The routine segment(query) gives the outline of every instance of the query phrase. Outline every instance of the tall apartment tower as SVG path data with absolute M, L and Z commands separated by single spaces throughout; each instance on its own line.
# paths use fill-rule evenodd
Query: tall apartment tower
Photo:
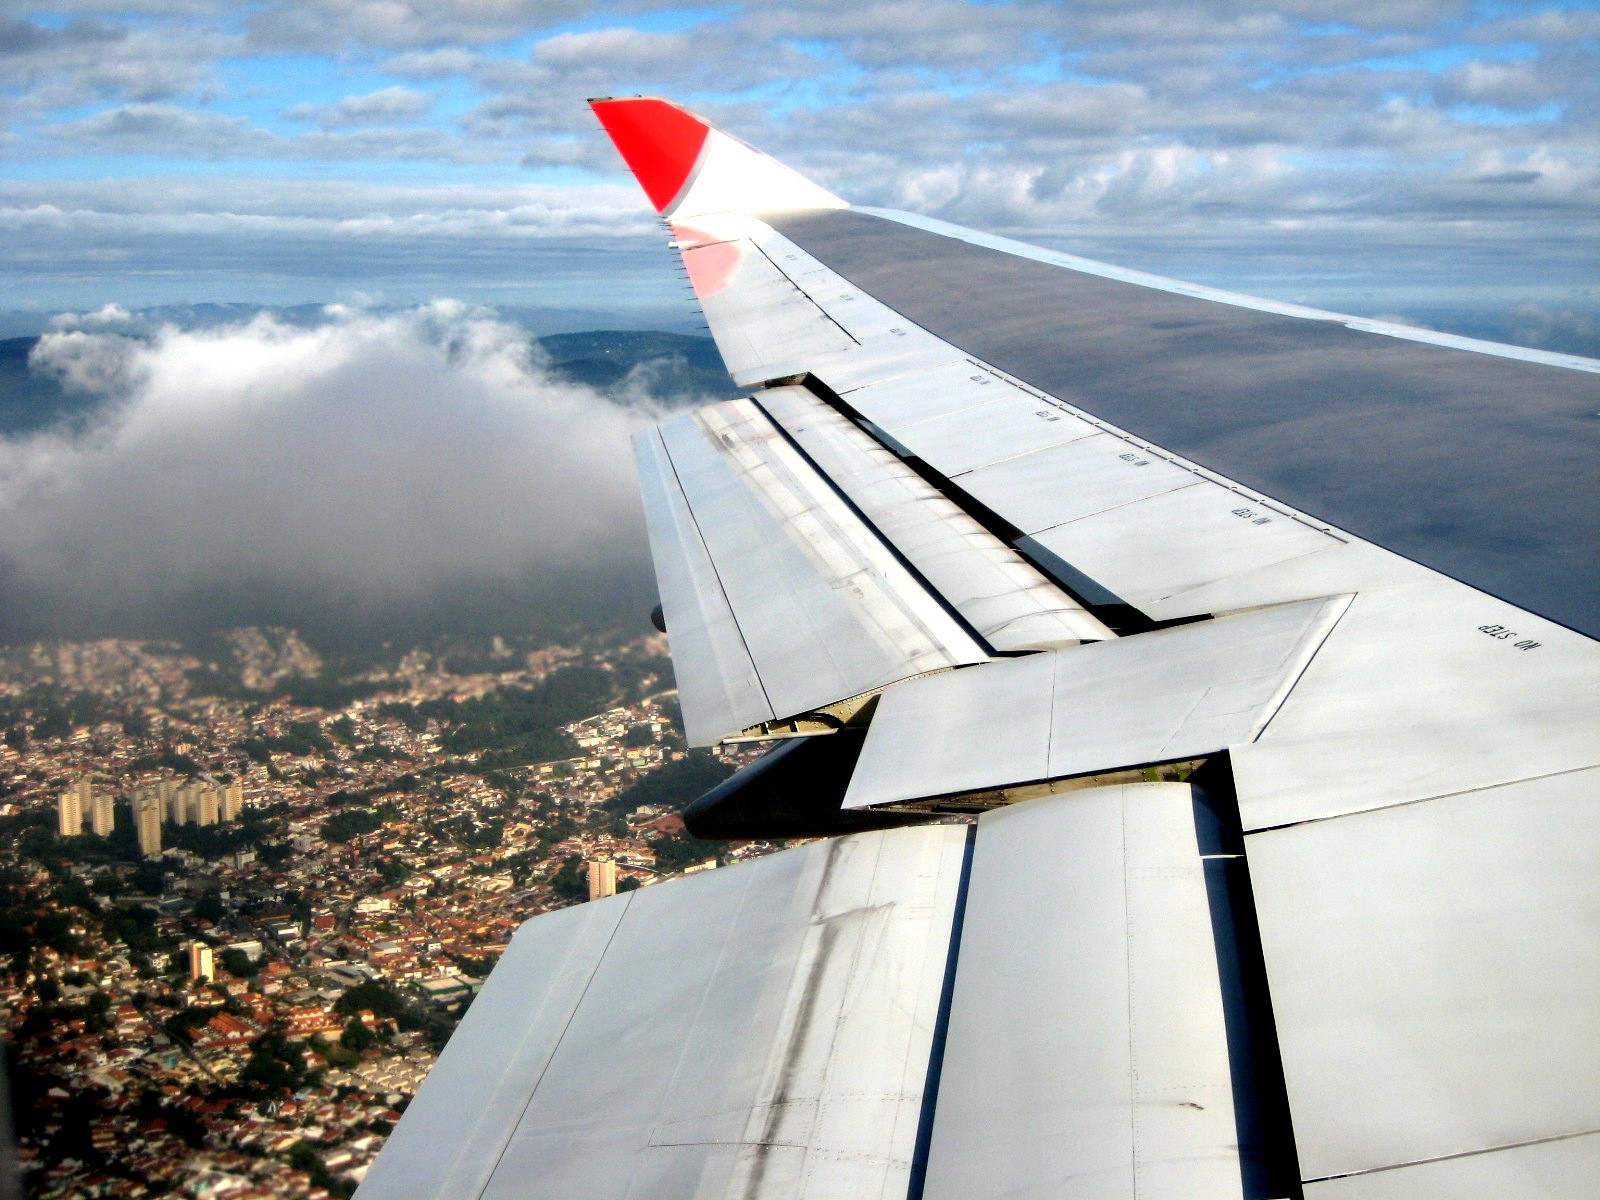
M 616 895 L 617 867 L 614 858 L 608 853 L 600 853 L 588 861 L 587 868 L 588 896 L 590 900 Z
M 207 785 L 194 787 L 191 792 L 191 819 L 198 825 L 204 826 L 218 824 L 220 810 L 220 798 L 218 790 L 214 786 Z
M 114 830 L 115 820 L 114 798 L 109 790 L 102 789 L 98 791 L 92 791 L 88 806 L 92 831 L 99 836 L 109 836 Z
M 161 849 L 161 831 L 163 804 L 159 789 L 140 789 L 135 795 L 133 803 L 136 833 L 141 854 L 148 858 L 159 856 Z
M 205 790 L 205 786 L 196 782 L 192 782 L 182 786 L 179 790 L 182 798 L 183 821 L 189 824 L 201 824 L 202 795 Z
M 185 806 L 184 791 L 174 781 L 165 779 L 158 782 L 156 787 L 162 818 L 174 824 L 182 824 L 185 819 Z
M 58 834 L 63 837 L 79 836 L 83 831 L 84 794 L 89 788 L 87 779 L 81 779 L 62 792 L 58 799 Z
M 212 949 L 203 943 L 194 940 L 189 947 L 189 972 L 191 981 L 197 982 L 215 980 L 214 955 Z
M 227 785 L 222 789 L 221 810 L 221 820 L 228 821 L 238 819 L 242 812 L 244 801 L 243 789 L 241 784 L 235 782 Z

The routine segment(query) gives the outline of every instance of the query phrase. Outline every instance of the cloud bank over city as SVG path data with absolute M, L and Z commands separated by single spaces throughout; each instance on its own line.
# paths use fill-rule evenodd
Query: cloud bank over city
M 1287 0 L 1280 4 L 918 0 L 806 0 L 790 5 L 687 6 L 640 0 L 349 0 L 238 5 L 202 0 L 86 0 L 46 6 L 22 2 L 0 21 L 10 171 L 0 190 L 0 227 L 15 267 L 0 304 L 72 307 L 207 300 L 324 301 L 354 290 L 410 303 L 443 293 L 487 303 L 524 303 L 535 279 L 546 305 L 607 303 L 650 324 L 693 319 L 662 273 L 658 231 L 582 101 L 587 95 L 653 92 L 676 97 L 855 201 L 911 209 L 1202 282 L 1361 311 L 1421 315 L 1434 308 L 1541 309 L 1523 329 L 1571 330 L 1595 310 L 1600 172 L 1600 8 L 1591 0 L 1413 0 L 1355 9 L 1332 0 Z
M 329 635 L 399 636 L 445 630 L 555 628 L 578 617 L 631 617 L 642 626 L 652 596 L 628 438 L 650 415 L 643 396 L 621 404 L 584 387 L 550 378 L 523 332 L 457 302 L 441 302 L 397 314 L 336 310 L 316 328 L 288 326 L 268 316 L 207 330 L 140 329 L 137 318 L 115 309 L 59 322 L 34 351 L 34 367 L 105 399 L 89 426 L 0 442 L 0 640 L 44 633 L 175 632 L 239 623 L 282 623 Z

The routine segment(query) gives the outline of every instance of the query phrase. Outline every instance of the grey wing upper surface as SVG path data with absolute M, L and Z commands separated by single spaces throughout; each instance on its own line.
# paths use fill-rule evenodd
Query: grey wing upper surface
M 605 101 L 596 108 L 665 219 L 742 399 L 676 417 L 638 439 L 642 487 L 689 741 L 776 741 L 769 772 L 826 812 L 919 825 L 824 839 L 748 864 L 530 921 L 518 935 L 360 1194 L 909 1197 L 1528 1197 L 1579 1194 L 1600 1174 L 1600 874 L 1600 571 L 1600 365 L 1209 292 L 897 214 L 849 208 L 765 157 L 661 101 Z M 826 785 L 783 754 L 828 741 L 850 748 Z M 722 812 L 752 801 L 736 785 L 714 799 Z

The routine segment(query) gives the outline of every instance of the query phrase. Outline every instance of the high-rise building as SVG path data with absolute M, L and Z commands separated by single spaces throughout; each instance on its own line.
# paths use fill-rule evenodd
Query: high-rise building
M 217 789 L 211 785 L 197 786 L 192 789 L 191 796 L 192 807 L 190 812 L 191 818 L 195 823 L 202 826 L 213 825 L 218 822 L 220 811 L 220 797 Z
M 114 799 L 109 789 L 102 788 L 91 792 L 88 808 L 92 829 L 95 834 L 101 836 L 108 836 L 114 831 L 115 823 Z
M 221 820 L 230 821 L 237 819 L 242 812 L 244 801 L 243 789 L 241 784 L 235 782 L 227 785 L 222 789 L 221 812 Z
M 204 789 L 203 785 L 195 782 L 191 782 L 180 786 L 179 791 L 181 798 L 182 821 L 188 824 L 199 824 L 201 811 L 201 796 Z
M 214 955 L 212 949 L 204 943 L 196 941 L 189 944 L 189 971 L 191 982 L 209 981 L 215 979 Z
M 84 811 L 83 794 L 87 787 L 87 779 L 77 781 L 58 796 L 58 834 L 63 837 L 79 836 L 83 830 L 83 817 Z
M 163 779 L 156 786 L 162 818 L 174 824 L 182 824 L 185 819 L 184 792 L 174 781 Z
M 133 803 L 135 826 L 140 853 L 148 858 L 158 856 L 161 851 L 161 831 L 163 804 L 160 789 L 145 789 L 137 790 Z
M 610 853 L 600 853 L 588 861 L 587 868 L 588 896 L 590 900 L 616 895 L 617 867 L 614 859 Z

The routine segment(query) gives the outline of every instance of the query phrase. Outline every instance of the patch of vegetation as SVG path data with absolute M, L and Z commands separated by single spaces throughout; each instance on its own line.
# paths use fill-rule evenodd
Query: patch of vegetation
M 400 720 L 413 730 L 425 729 L 428 718 L 438 720 L 444 728 L 443 749 L 458 755 L 480 752 L 479 769 L 485 771 L 572 756 L 577 748 L 560 727 L 607 707 L 616 695 L 616 684 L 609 672 L 594 667 L 570 667 L 555 672 L 534 687 L 502 689 L 473 699 L 427 701 L 416 705 L 384 704 L 379 711 Z
M 704 750 L 692 750 L 682 759 L 668 763 L 646 775 L 604 802 L 602 807 L 611 812 L 622 814 L 642 806 L 660 806 L 672 811 L 680 811 L 689 803 L 733 774 L 735 769 Z
M 327 841 L 343 843 L 362 835 L 374 832 L 382 826 L 387 814 L 380 810 L 358 809 L 345 809 L 326 819 L 321 826 L 322 837 Z

